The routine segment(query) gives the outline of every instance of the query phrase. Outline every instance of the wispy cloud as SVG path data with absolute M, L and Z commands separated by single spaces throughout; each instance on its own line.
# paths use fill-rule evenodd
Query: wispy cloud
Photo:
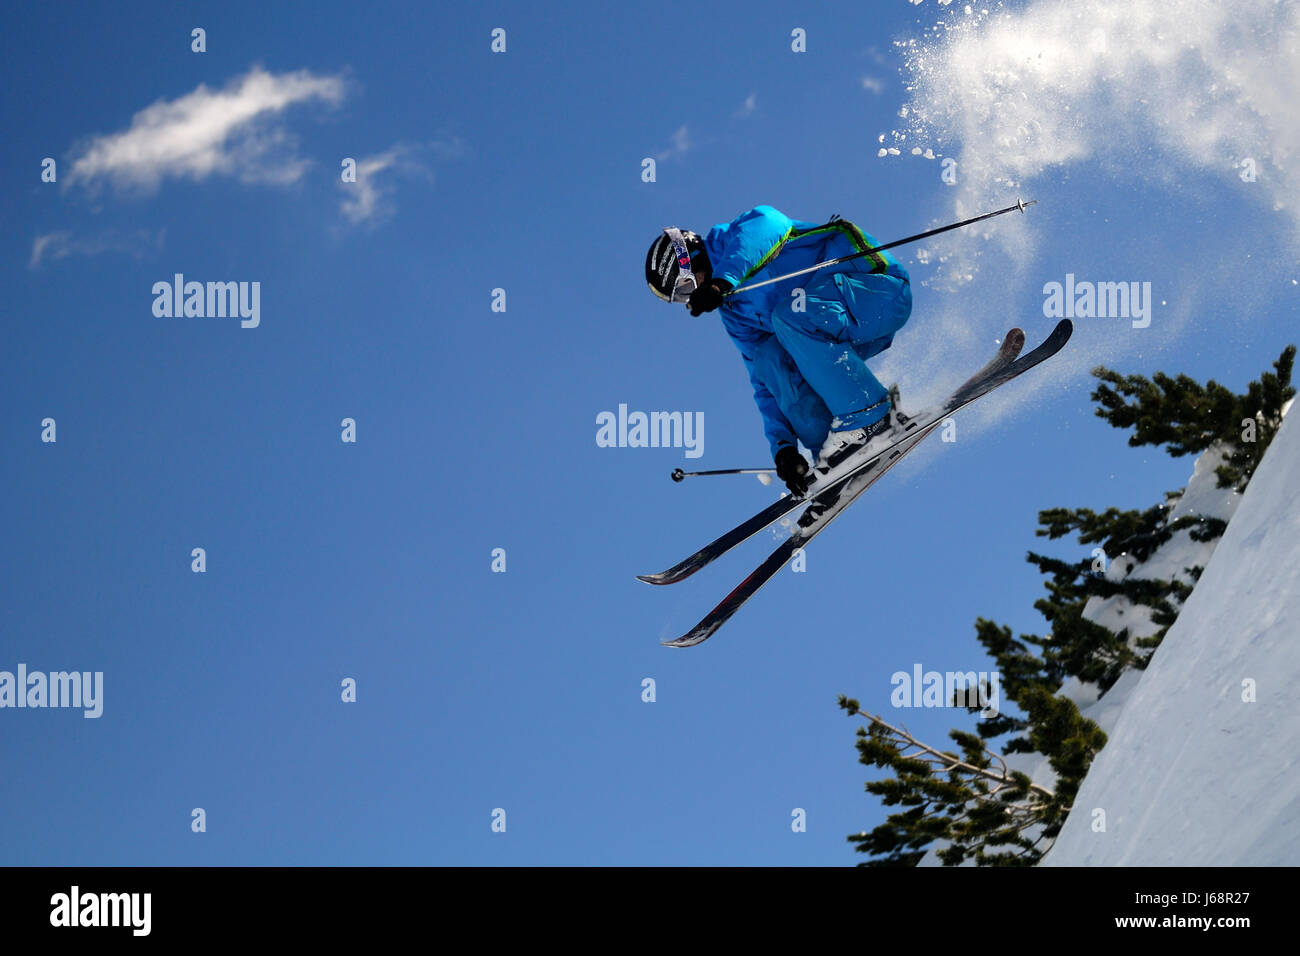
M 756 110 L 756 93 L 750 93 L 743 102 L 741 106 L 734 114 L 738 117 L 747 117 L 753 114 Z
M 869 91 L 874 94 L 879 95 L 884 91 L 885 87 L 884 81 L 876 76 L 866 75 L 861 78 L 862 88 Z
M 683 125 L 674 132 L 671 138 L 671 144 L 669 148 L 656 154 L 655 159 L 661 162 L 671 158 L 679 158 L 684 155 L 691 149 L 692 145 L 689 139 L 687 127 Z
M 865 55 L 869 58 L 876 64 L 880 66 L 889 66 L 892 62 L 891 57 L 887 57 L 878 47 L 873 44 L 864 51 Z
M 165 178 L 189 178 L 199 182 L 217 174 L 242 180 L 286 184 L 298 181 L 310 163 L 294 154 L 294 137 L 276 121 L 292 106 L 316 100 L 335 105 L 345 96 L 341 77 L 317 75 L 305 70 L 276 75 L 255 67 L 217 92 L 204 85 L 172 101 L 161 100 L 136 113 L 126 131 L 94 137 L 74 158 L 67 183 L 89 185 L 105 179 L 120 188 L 154 189 Z
M 396 144 L 381 153 L 357 159 L 355 182 L 340 182 L 339 186 L 345 196 L 340 205 L 340 210 L 349 223 L 376 222 L 392 214 L 395 209 L 391 199 L 395 188 L 394 179 L 400 175 L 416 175 L 432 182 L 434 173 L 430 167 L 421 157 L 426 156 L 441 159 L 455 158 L 464 154 L 464 145 L 460 140 L 454 138 L 423 145 Z
M 138 260 L 161 250 L 165 236 L 165 226 L 155 233 L 145 230 L 122 232 L 115 230 L 106 230 L 90 236 L 77 236 L 69 231 L 61 231 L 37 236 L 34 240 L 28 265 L 30 269 L 37 269 L 43 262 L 62 259 L 72 255 L 93 256 L 108 252 L 125 253 Z

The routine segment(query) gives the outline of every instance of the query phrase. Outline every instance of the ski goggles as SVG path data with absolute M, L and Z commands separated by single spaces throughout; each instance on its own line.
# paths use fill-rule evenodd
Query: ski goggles
M 691 263 L 691 257 L 682 231 L 674 227 L 669 227 L 664 230 L 672 245 L 676 254 L 679 270 L 670 298 L 672 303 L 687 303 L 691 294 L 696 290 L 697 285 Z

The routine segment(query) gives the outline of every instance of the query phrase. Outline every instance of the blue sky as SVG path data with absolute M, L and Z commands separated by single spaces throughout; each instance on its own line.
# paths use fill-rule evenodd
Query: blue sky
M 1263 90 L 1296 87 L 1296 63 L 1204 93 L 1243 44 L 1264 64 L 1295 32 L 1253 4 L 1231 26 L 1190 2 L 1165 11 L 1192 69 L 1161 70 L 1146 36 L 1115 1 L 1070 5 L 1074 28 L 1106 31 L 1090 56 L 1059 21 L 1066 4 L 1009 4 L 989 17 L 903 0 L 799 10 L 777 3 L 558 8 L 246 4 L 21 7 L 8 15 L 3 284 L 0 669 L 103 671 L 103 713 L 0 709 L 1 862 L 13 864 L 855 864 L 846 836 L 882 821 L 836 695 L 886 711 L 893 671 L 987 669 L 972 630 L 977 615 L 1039 633 L 1040 578 L 1023 559 L 1042 507 L 1146 507 L 1186 481 L 1192 462 L 1134 448 L 1091 413 L 1089 367 L 1181 372 L 1243 388 L 1295 337 L 1294 130 Z M 914 312 L 879 371 L 921 401 L 982 365 L 1010 325 L 1044 336 L 1043 285 L 1071 274 L 1099 281 L 1151 281 L 1157 306 L 1146 330 L 1118 317 L 1082 319 L 1068 355 L 958 421 L 958 441 L 919 450 L 814 543 L 804 574 L 785 570 L 705 646 L 664 649 L 766 556 L 770 532 L 684 584 L 650 589 L 633 575 L 665 568 L 772 499 L 752 477 L 668 481 L 673 467 L 764 466 L 767 448 L 740 359 L 715 319 L 661 304 L 643 286 L 644 251 L 666 224 L 703 230 L 761 202 L 810 221 L 838 213 L 887 240 L 1013 201 L 1038 198 L 1030 215 L 899 252 L 915 281 Z M 596 447 L 596 415 L 627 407 L 704 413 L 704 451 Z M 152 286 L 180 272 L 190 280 L 260 282 L 260 320 L 154 317 Z M 949 710 L 889 711 L 930 740 L 967 721 Z M 344 156 L 368 171 L 357 185 L 338 181 Z M 958 184 L 940 180 L 942 157 L 957 159 Z M 189 51 L 193 27 L 206 29 L 207 53 Z M 206 549 L 207 572 L 190 572 L 192 548 Z M 40 181 L 43 158 L 57 160 L 58 182 Z M 190 832 L 193 808 L 207 811 L 207 833 Z M 356 444 L 340 441 L 342 419 L 357 421 Z M 357 680 L 357 703 L 339 700 L 346 677 Z M 57 443 L 40 441 L 44 418 L 57 421 Z M 807 53 L 791 51 L 792 29 L 807 31 Z M 492 549 L 506 549 L 507 572 L 492 573 Z M 806 810 L 808 832 L 791 832 L 793 809 Z M 490 52 L 495 27 L 506 29 L 506 52 Z

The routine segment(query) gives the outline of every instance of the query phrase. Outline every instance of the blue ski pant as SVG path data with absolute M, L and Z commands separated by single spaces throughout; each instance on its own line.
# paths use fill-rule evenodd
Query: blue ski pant
M 887 390 L 867 367 L 866 360 L 890 347 L 895 333 L 907 322 L 912 306 L 909 280 L 892 275 L 862 271 L 847 271 L 815 276 L 805 288 L 804 311 L 795 311 L 799 301 L 795 296 L 785 297 L 773 312 L 771 320 L 776 337 L 813 390 L 819 394 L 834 417 L 830 427 L 832 431 L 856 429 L 872 424 L 888 413 Z

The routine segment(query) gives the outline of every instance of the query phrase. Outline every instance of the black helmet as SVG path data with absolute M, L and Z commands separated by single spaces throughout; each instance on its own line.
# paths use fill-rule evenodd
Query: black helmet
M 648 251 L 645 268 L 647 284 L 657 297 L 669 302 L 685 302 L 695 287 L 693 271 L 701 271 L 710 276 L 711 270 L 702 239 L 695 232 L 669 227 L 657 238 Z M 690 268 L 683 271 L 684 262 L 690 262 Z

